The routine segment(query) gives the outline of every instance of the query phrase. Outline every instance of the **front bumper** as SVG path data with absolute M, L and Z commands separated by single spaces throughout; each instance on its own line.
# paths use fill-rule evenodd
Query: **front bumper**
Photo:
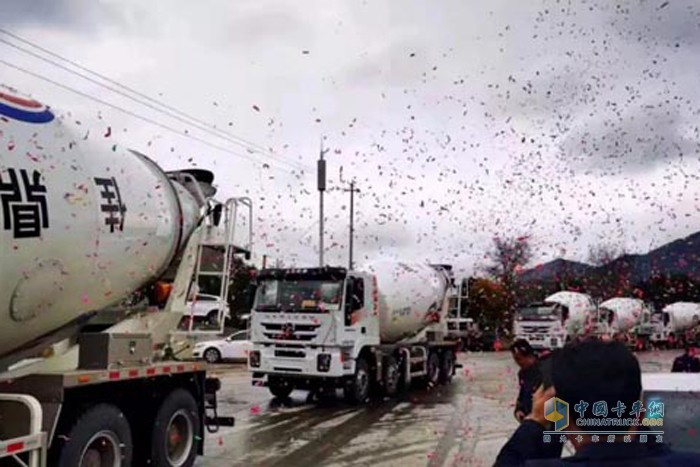
M 354 361 L 345 358 L 340 348 L 313 349 L 304 347 L 298 348 L 255 345 L 251 352 L 260 351 L 260 366 L 252 367 L 248 362 L 248 369 L 255 374 L 272 374 L 292 377 L 315 378 L 337 378 L 354 374 Z M 330 363 L 328 371 L 319 371 L 318 364 L 318 358 L 319 354 L 331 354 Z
M 563 335 L 532 334 L 518 334 L 515 339 L 525 339 L 534 349 L 545 349 L 558 348 L 563 346 L 566 341 Z

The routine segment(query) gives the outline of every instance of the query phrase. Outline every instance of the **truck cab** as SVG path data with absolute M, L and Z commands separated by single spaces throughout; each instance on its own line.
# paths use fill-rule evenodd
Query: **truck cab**
M 359 272 L 348 272 L 345 268 L 326 268 L 304 269 L 269 269 L 261 271 L 257 278 L 257 284 L 251 322 L 251 337 L 253 348 L 249 355 L 249 368 L 257 378 L 261 378 L 272 373 L 292 377 L 303 375 L 305 380 L 296 381 L 295 387 L 309 388 L 308 378 L 336 378 L 351 375 L 355 372 L 355 360 L 364 346 L 379 344 L 379 331 L 376 290 L 372 276 Z
M 556 348 L 562 346 L 566 338 L 566 331 L 564 324 L 568 318 L 569 311 L 567 306 L 558 303 L 543 302 L 539 303 L 534 303 L 517 310 L 515 324 L 515 333 L 518 338 L 524 338 L 531 344 L 533 348 Z

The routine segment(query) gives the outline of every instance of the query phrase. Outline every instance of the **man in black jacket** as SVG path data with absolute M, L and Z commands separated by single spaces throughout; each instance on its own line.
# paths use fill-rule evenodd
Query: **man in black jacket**
M 685 349 L 685 353 L 674 360 L 671 372 L 675 372 L 700 373 L 700 361 L 695 355 L 695 348 L 691 345 L 687 345 Z
M 514 360 L 520 368 L 518 373 L 519 389 L 518 396 L 515 405 L 514 416 L 520 423 L 531 412 L 532 406 L 532 397 L 535 391 L 542 382 L 542 377 L 539 362 L 534 350 L 528 342 L 524 339 L 519 339 L 514 341 L 511 347 L 511 352 Z
M 649 434 L 647 443 L 642 443 L 639 434 L 644 428 L 631 427 L 628 431 L 633 441 L 625 441 L 623 435 L 616 435 L 613 443 L 609 443 L 605 437 L 596 443 L 595 435 L 566 435 L 577 450 L 574 456 L 561 459 L 551 453 L 550 443 L 544 442 L 544 432 L 549 423 L 545 416 L 545 404 L 550 398 L 555 397 L 570 403 L 568 431 L 591 431 L 611 429 L 589 426 L 578 426 L 578 418 L 592 418 L 593 405 L 604 401 L 607 407 L 619 407 L 621 403 L 627 410 L 632 410 L 641 395 L 641 373 L 638 361 L 623 344 L 616 342 L 586 341 L 572 345 L 568 345 L 552 356 L 551 380 L 554 385 L 546 389 L 543 385 L 537 390 L 533 398 L 533 409 L 502 449 L 496 461 L 496 466 L 560 466 L 571 465 L 592 466 L 603 465 L 612 467 L 641 465 L 690 467 L 700 465 L 700 454 L 674 452 L 662 443 L 657 443 L 655 437 Z M 557 442 L 566 431 L 551 436 L 551 442 Z M 613 428 L 621 431 L 627 428 Z M 611 412 L 610 417 L 616 418 Z

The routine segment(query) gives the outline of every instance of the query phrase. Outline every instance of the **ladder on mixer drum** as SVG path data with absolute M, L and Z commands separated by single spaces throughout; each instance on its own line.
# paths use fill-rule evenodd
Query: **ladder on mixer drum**
M 194 289 L 190 310 L 186 333 L 195 334 L 223 334 L 228 307 L 229 288 L 235 260 L 238 256 L 250 260 L 252 249 L 252 201 L 248 197 L 231 198 L 224 203 L 214 206 L 210 211 L 199 231 L 199 238 L 196 254 L 195 266 L 191 284 Z M 202 291 L 201 284 L 207 284 L 206 294 L 216 298 L 213 307 L 217 310 L 215 319 L 209 316 L 204 327 L 197 325 L 193 311 L 197 301 L 197 297 Z M 243 214 L 247 219 L 247 230 L 245 223 L 240 222 Z

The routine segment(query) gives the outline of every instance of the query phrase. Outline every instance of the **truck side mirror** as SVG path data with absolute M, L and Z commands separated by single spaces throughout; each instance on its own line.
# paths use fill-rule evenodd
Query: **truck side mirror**
M 223 204 L 216 204 L 212 209 L 212 221 L 215 226 L 219 226 L 222 214 L 223 208 Z
M 347 280 L 345 289 L 344 318 L 345 326 L 351 326 L 351 316 L 353 311 L 354 303 L 354 299 L 353 280 Z
M 252 309 L 254 305 L 256 292 L 257 288 L 257 284 L 252 282 L 247 286 L 246 295 L 246 306 L 248 310 Z
M 362 278 L 355 278 L 353 286 L 352 303 L 352 311 L 356 311 L 362 309 L 364 306 L 364 283 Z

